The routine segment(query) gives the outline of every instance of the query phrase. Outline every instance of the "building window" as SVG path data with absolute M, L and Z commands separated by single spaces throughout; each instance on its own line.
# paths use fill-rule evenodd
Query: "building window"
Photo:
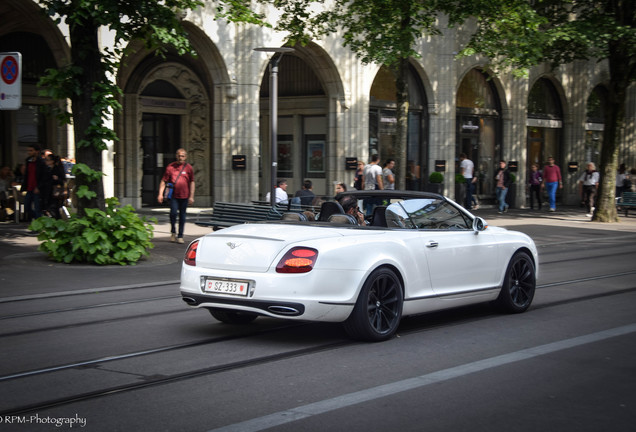
M 531 164 L 535 163 L 540 166 L 544 165 L 548 157 L 554 157 L 557 164 L 562 167 L 567 162 L 562 160 L 561 149 L 561 139 L 563 112 L 559 96 L 553 83 L 545 78 L 540 78 L 532 87 L 528 95 L 527 144 L 527 168 L 529 169 Z
M 585 162 L 592 161 L 598 166 L 600 163 L 600 151 L 601 151 L 604 126 L 605 108 L 607 101 L 607 90 L 602 86 L 596 86 L 593 90 L 588 98 L 586 108 L 586 124 L 585 147 Z
M 502 150 L 499 144 L 501 132 L 500 102 L 494 84 L 485 72 L 479 69 L 472 69 L 466 75 L 460 84 L 456 99 L 457 108 L 456 121 L 456 172 L 459 172 L 459 155 L 464 152 L 475 165 L 475 174 L 478 178 L 475 192 L 479 195 L 490 195 L 494 194 L 493 178 Z
M 545 78 L 541 78 L 535 83 L 530 91 L 528 99 L 528 117 L 533 118 L 555 119 L 562 120 L 563 114 L 561 104 L 555 88 L 551 81 Z
M 404 176 L 406 190 L 423 190 L 423 179 L 427 177 L 425 173 L 428 162 L 427 131 L 428 123 L 427 100 L 421 81 L 414 68 L 409 66 L 408 78 L 409 98 L 409 109 L 407 122 L 406 167 L 401 167 L 397 165 L 393 171 L 396 176 Z M 378 154 L 382 164 L 389 158 L 398 160 L 396 144 L 396 128 L 397 124 L 396 105 L 396 88 L 395 77 L 387 67 L 381 67 L 375 78 L 370 91 L 369 136 L 368 150 L 369 155 Z

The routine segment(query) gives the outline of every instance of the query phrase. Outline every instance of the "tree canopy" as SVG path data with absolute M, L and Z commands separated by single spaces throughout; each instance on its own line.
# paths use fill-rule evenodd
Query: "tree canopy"
M 600 199 L 594 218 L 603 221 L 617 221 L 614 203 L 614 173 L 616 169 L 620 127 L 624 120 L 627 87 L 636 79 L 636 3 L 632 0 L 611 0 L 604 2 L 592 0 L 479 0 L 468 2 L 458 0 L 333 0 L 328 4 L 321 0 L 255 0 L 276 7 L 283 14 L 274 28 L 288 33 L 290 44 L 301 43 L 337 32 L 344 42 L 363 62 L 387 66 L 396 76 L 398 128 L 398 166 L 404 168 L 408 98 L 406 67 L 410 58 L 419 56 L 416 45 L 422 37 L 440 34 L 439 18 L 446 16 L 450 25 L 464 25 L 475 30 L 461 55 L 484 54 L 494 66 L 519 73 L 543 62 L 557 66 L 579 60 L 608 60 L 610 77 L 600 169 L 602 176 Z M 85 208 L 104 208 L 104 196 L 101 181 L 101 152 L 109 141 L 117 139 L 114 132 L 103 125 L 110 114 L 120 108 L 118 98 L 120 91 L 109 78 L 114 75 L 125 48 L 131 40 L 142 40 L 148 49 L 160 52 L 173 45 L 181 55 L 191 49 L 181 21 L 182 12 L 204 6 L 200 0 L 164 0 L 156 3 L 143 0 L 38 0 L 49 17 L 69 25 L 71 45 L 71 62 L 62 69 L 50 71 L 41 81 L 45 94 L 61 100 L 71 99 L 72 115 L 65 111 L 59 112 L 59 118 L 74 125 L 78 164 L 76 169 L 80 213 Z M 254 13 L 251 0 L 220 0 L 216 16 L 230 21 L 266 25 L 262 16 Z M 113 32 L 115 46 L 106 49 L 98 44 L 98 30 L 104 27 Z M 400 188 L 401 175 L 396 186 Z
M 161 53 L 169 46 L 174 46 L 181 55 L 190 51 L 189 41 L 181 23 L 181 12 L 204 5 L 200 0 L 164 0 L 160 2 L 152 2 L 141 0 L 40 0 L 39 2 L 45 13 L 55 21 L 67 23 L 69 29 L 71 52 L 70 62 L 59 69 L 52 69 L 40 80 L 41 94 L 63 101 L 71 100 L 71 112 L 63 108 L 58 110 L 57 117 L 63 123 L 73 123 L 78 164 L 73 168 L 76 178 L 79 214 L 84 215 L 87 208 L 105 208 L 102 180 L 102 166 L 101 151 L 107 148 L 107 142 L 117 139 L 116 133 L 105 125 L 108 117 L 121 108 L 118 99 L 121 92 L 112 79 L 129 42 L 135 40 L 142 40 L 147 48 Z M 99 32 L 103 27 L 113 33 L 114 47 L 102 47 L 99 43 Z
M 445 16 L 450 26 L 463 26 L 466 31 L 474 29 L 467 44 L 459 54 L 464 56 L 480 54 L 487 57 L 494 69 L 511 72 L 518 76 L 526 74 L 529 68 L 546 63 L 555 67 L 579 60 L 607 60 L 609 65 L 608 99 L 605 108 L 605 125 L 600 167 L 603 180 L 594 220 L 610 222 L 618 220 L 614 203 L 616 169 L 620 136 L 619 131 L 623 124 L 628 86 L 636 80 L 636 3 L 632 0 L 610 0 L 602 2 L 595 0 L 475 0 L 468 2 L 461 0 L 435 0 L 423 2 L 416 0 L 333 0 L 327 10 L 313 7 L 324 3 L 317 0 L 260 0 L 275 5 L 284 13 L 276 28 L 290 33 L 290 43 L 305 42 L 309 39 L 338 31 L 345 46 L 349 46 L 363 62 L 386 65 L 395 72 L 398 91 L 398 118 L 408 110 L 408 104 L 400 108 L 408 89 L 399 82 L 406 61 L 412 57 L 420 57 L 414 46 L 420 37 L 439 34 L 438 18 Z
M 608 96 L 605 111 L 603 141 L 599 171 L 602 177 L 600 185 L 599 198 L 593 220 L 604 222 L 614 222 L 618 220 L 615 204 L 615 175 L 617 167 L 620 131 L 624 123 L 628 87 L 636 80 L 636 3 L 632 0 L 612 0 L 599 2 L 595 0 L 535 0 L 531 2 L 524 0 L 476 0 L 468 3 L 460 1 L 452 2 L 450 10 L 451 22 L 458 23 L 474 16 L 476 30 L 461 55 L 483 54 L 489 57 L 497 66 L 519 72 L 544 62 L 557 66 L 580 60 L 607 60 L 609 68 Z

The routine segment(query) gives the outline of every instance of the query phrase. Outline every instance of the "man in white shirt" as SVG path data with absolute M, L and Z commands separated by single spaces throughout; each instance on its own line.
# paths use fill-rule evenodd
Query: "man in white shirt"
M 286 191 L 287 187 L 287 180 L 283 178 L 277 179 L 277 184 L 275 190 L 275 203 L 286 202 L 288 199 L 288 195 Z M 265 202 L 271 202 L 270 197 L 272 193 L 268 192 L 265 197 Z
M 594 208 L 595 199 L 600 178 L 600 174 L 595 169 L 595 163 L 589 162 L 586 170 L 578 180 L 579 188 L 579 192 L 587 209 L 586 217 L 592 217 L 595 207 Z
M 371 162 L 364 167 L 363 174 L 363 190 L 369 190 L 384 189 L 382 174 L 382 169 L 379 164 L 379 154 L 373 154 L 371 160 Z M 371 215 L 377 204 L 375 199 L 367 198 L 369 199 L 365 199 L 364 204 L 367 215 Z
M 474 185 L 473 181 L 474 163 L 469 159 L 465 153 L 461 153 L 459 157 L 460 161 L 460 171 L 465 181 L 465 196 L 464 207 L 469 210 L 471 209 L 472 201 L 473 189 Z
M 363 174 L 363 190 L 369 190 L 384 189 L 383 185 L 382 174 L 382 169 L 379 165 L 379 157 L 376 153 L 371 157 L 371 162 L 364 167 Z

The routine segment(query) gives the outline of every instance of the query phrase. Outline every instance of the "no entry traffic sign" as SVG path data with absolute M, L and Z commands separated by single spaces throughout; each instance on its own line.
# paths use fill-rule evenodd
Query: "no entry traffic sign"
M 22 67 L 22 58 L 20 53 L 13 52 L 7 53 L 0 53 L 0 109 L 19 109 L 21 106 L 21 95 L 22 87 L 21 83 Z

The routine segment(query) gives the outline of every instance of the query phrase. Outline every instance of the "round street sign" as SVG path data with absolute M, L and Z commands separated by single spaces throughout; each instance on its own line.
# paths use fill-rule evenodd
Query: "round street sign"
M 19 65 L 15 57 L 8 55 L 2 61 L 0 68 L 0 75 L 2 79 L 6 84 L 10 85 L 15 82 L 19 75 Z
M 17 52 L 0 52 L 0 110 L 16 110 L 21 108 L 22 96 L 22 79 L 21 75 L 22 59 L 21 53 Z

